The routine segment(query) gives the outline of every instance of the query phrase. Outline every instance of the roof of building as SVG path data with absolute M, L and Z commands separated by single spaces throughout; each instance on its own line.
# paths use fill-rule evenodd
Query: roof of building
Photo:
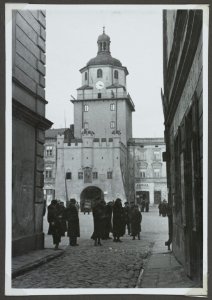
M 87 66 L 96 65 L 111 65 L 119 67 L 122 67 L 122 63 L 117 59 L 112 57 L 109 52 L 100 52 L 102 53 L 98 53 L 97 56 L 93 58 L 88 61 Z
M 164 138 L 159 138 L 159 137 L 157 138 L 130 138 L 128 141 L 128 145 L 143 145 L 141 144 L 146 145 L 164 145 L 165 143 Z
M 67 128 L 59 128 L 57 129 L 49 129 L 45 131 L 45 138 L 56 138 L 58 134 L 63 134 L 66 129 Z
M 114 83 L 111 85 L 106 87 L 106 89 L 115 88 L 124 88 L 122 89 L 126 90 L 125 86 L 122 85 L 118 83 Z
M 92 89 L 94 88 L 88 85 L 84 85 L 77 89 L 78 90 L 83 90 L 88 89 Z
M 103 33 L 102 34 L 98 36 L 98 41 L 106 41 L 110 42 L 110 38 L 107 34 L 106 35 L 104 30 L 103 28 Z

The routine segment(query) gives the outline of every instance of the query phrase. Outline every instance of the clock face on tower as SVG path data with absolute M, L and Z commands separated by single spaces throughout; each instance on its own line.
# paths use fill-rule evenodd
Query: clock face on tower
M 98 81 L 96 84 L 96 88 L 99 89 L 105 88 L 104 87 L 104 83 L 102 81 Z

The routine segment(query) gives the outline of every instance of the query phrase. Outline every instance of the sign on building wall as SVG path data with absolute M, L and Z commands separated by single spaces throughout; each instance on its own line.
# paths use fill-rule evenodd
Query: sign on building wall
M 138 183 L 135 185 L 135 189 L 138 190 L 142 190 L 149 189 L 149 185 L 146 183 Z

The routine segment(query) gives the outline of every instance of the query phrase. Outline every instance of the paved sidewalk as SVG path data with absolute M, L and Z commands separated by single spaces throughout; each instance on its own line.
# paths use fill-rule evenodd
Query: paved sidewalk
M 152 253 L 146 262 L 144 266 L 143 274 L 141 271 L 137 287 L 142 288 L 186 288 L 197 287 L 194 282 L 187 277 L 184 270 L 182 266 L 176 259 L 172 251 L 167 250 L 167 248 L 164 244 L 165 237 L 164 235 L 164 239 L 156 240 L 152 250 Z
M 29 253 L 19 256 L 13 258 L 12 261 L 12 278 L 14 278 L 43 264 L 55 258 L 60 256 L 64 253 L 64 249 L 57 250 L 51 249 L 44 249 L 42 250 L 30 251 Z

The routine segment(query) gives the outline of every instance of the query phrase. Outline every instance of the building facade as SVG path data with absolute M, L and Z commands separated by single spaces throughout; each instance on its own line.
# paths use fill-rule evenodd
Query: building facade
M 59 129 L 50 129 L 46 130 L 45 135 L 44 156 L 44 185 L 43 189 L 44 191 L 44 197 L 47 207 L 51 202 L 51 200 L 55 199 L 55 185 L 56 169 L 57 149 L 57 135 L 60 134 L 64 134 L 66 130 L 65 128 L 61 128 Z
M 166 158 L 167 166 L 168 202 L 172 208 L 172 215 L 169 219 L 169 224 L 170 236 L 168 244 L 172 243 L 174 252 L 178 260 L 184 265 L 186 272 L 192 279 L 197 280 L 201 283 L 202 278 L 203 254 L 203 192 L 202 188 L 203 152 L 203 86 L 202 77 L 203 72 L 202 51 L 203 47 L 202 34 L 202 10 L 178 10 L 172 11 L 164 11 L 163 18 L 164 50 L 164 89 L 162 95 L 165 123 Z
M 66 139 L 63 134 L 57 135 L 57 151 L 55 189 L 55 197 L 60 200 L 67 201 L 71 198 L 75 198 L 83 206 L 84 201 L 99 198 L 103 198 L 107 201 L 115 200 L 118 196 L 125 202 L 127 199 L 127 143 L 132 136 L 132 113 L 135 109 L 132 101 L 126 87 L 126 77 L 128 74 L 127 68 L 123 66 L 120 61 L 112 57 L 110 51 L 110 37 L 104 33 L 100 35 L 97 42 L 98 50 L 97 56 L 89 61 L 86 66 L 81 69 L 82 79 L 81 87 L 77 89 L 77 99 L 72 100 L 74 107 L 74 138 Z
M 12 226 L 12 252 L 13 256 L 21 254 L 31 250 L 40 249 L 44 247 L 43 223 L 43 210 L 44 206 L 43 195 L 43 173 L 44 169 L 43 152 L 43 145 L 45 141 L 45 130 L 53 124 L 45 118 L 45 107 L 47 103 L 45 99 L 45 41 L 46 37 L 45 28 L 45 12 L 36 10 L 32 11 L 20 10 L 22 11 L 13 11 L 12 28 L 12 128 Z
M 129 189 L 131 186 L 131 199 L 133 199 L 133 193 L 135 193 L 135 198 L 137 203 L 141 204 L 142 199 L 146 198 L 145 199 L 149 201 L 150 205 L 159 204 L 160 201 L 167 200 L 167 188 L 166 169 L 166 165 L 163 161 L 163 154 L 166 150 L 165 143 L 163 138 L 133 138 L 128 141 L 128 159 L 131 163 L 129 161 L 129 167 L 128 171 L 130 172 L 131 176 L 129 176 Z

